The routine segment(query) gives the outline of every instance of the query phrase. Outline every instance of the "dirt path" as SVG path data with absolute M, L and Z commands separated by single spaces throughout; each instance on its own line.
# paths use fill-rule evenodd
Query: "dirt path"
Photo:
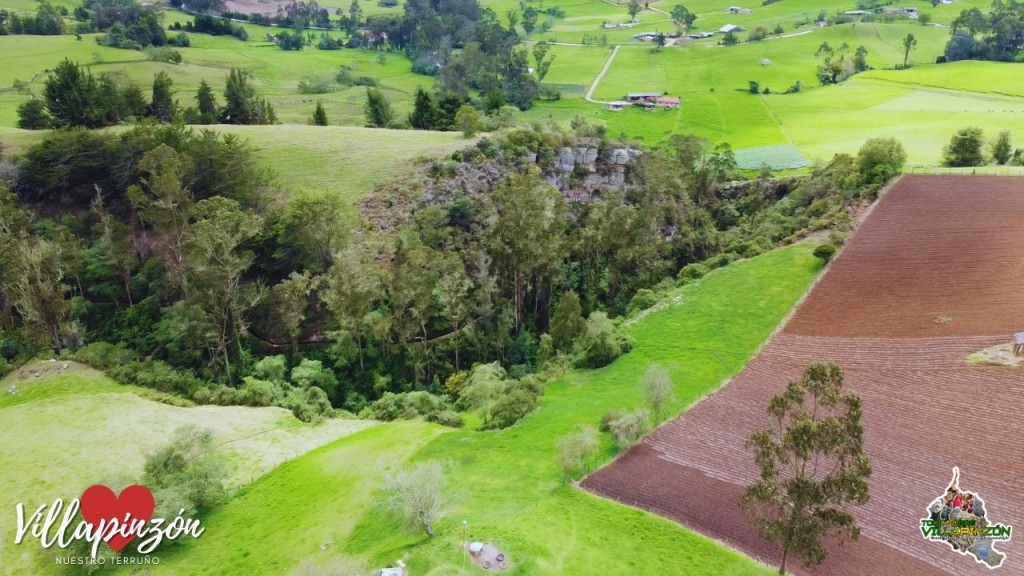
M 590 102 L 602 104 L 608 104 L 608 102 L 594 100 L 592 97 L 598 85 L 611 66 L 621 46 L 616 45 L 613 49 L 600 73 L 598 74 L 584 98 Z

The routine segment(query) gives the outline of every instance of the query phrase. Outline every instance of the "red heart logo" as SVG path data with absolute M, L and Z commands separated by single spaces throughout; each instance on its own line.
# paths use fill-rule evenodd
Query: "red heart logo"
M 120 532 L 121 526 L 130 524 L 134 521 L 148 522 L 151 518 L 155 507 L 155 501 L 150 490 L 140 485 L 133 485 L 125 488 L 118 497 L 110 488 L 103 485 L 94 485 L 87 489 L 80 498 L 81 513 L 86 522 L 95 530 L 99 529 L 99 524 L 103 522 L 103 535 L 105 539 L 111 532 L 113 521 L 117 521 L 116 531 Z M 125 536 L 119 533 L 105 541 L 115 552 L 119 552 L 130 542 L 136 538 L 136 534 Z

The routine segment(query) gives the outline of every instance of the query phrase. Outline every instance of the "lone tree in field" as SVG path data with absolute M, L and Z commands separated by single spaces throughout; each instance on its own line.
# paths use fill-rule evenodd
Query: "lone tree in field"
M 943 164 L 947 166 L 960 167 L 978 166 L 984 164 L 983 148 L 984 144 L 984 135 L 980 127 L 967 127 L 957 131 L 951 138 L 944 150 Z
M 631 19 L 635 19 L 637 14 L 643 9 L 641 5 L 635 0 L 631 0 L 627 5 L 627 10 L 631 18 Z
M 869 499 L 867 481 L 871 474 L 871 468 L 863 451 L 864 432 L 861 423 L 861 400 L 855 393 L 843 393 L 843 372 L 836 364 L 826 363 L 808 365 L 801 380 L 790 382 L 786 390 L 771 399 L 768 409 L 770 420 L 768 427 L 751 435 L 745 445 L 754 451 L 761 478 L 748 487 L 740 503 L 754 520 L 762 538 L 782 547 L 782 558 L 779 573 L 784 575 L 789 555 L 796 555 L 806 567 L 823 563 L 827 553 L 823 543 L 824 538 L 833 537 L 840 541 L 859 538 L 859 529 L 854 518 L 845 508 L 850 504 L 865 504 Z
M 667 369 L 659 365 L 653 365 L 648 368 L 640 380 L 640 384 L 654 419 L 655 426 L 661 422 L 664 411 L 674 400 L 671 376 Z
M 328 126 L 328 121 L 326 113 L 321 101 L 318 100 L 316 107 L 311 120 L 314 125 L 321 126 Z
M 410 529 L 421 529 L 431 538 L 434 534 L 434 524 L 441 517 L 444 504 L 443 493 L 446 481 L 442 465 L 434 461 L 420 463 L 409 469 L 403 471 L 388 480 L 384 487 L 385 498 L 384 502 L 386 507 L 402 515 Z
M 584 426 L 575 433 L 562 437 L 558 442 L 559 460 L 563 473 L 563 481 L 567 482 L 577 473 L 586 471 L 587 460 L 596 453 L 600 446 L 596 428 Z
M 917 41 L 912 33 L 908 33 L 906 37 L 903 39 L 902 44 L 904 51 L 904 58 L 903 69 L 907 68 L 908 60 L 910 51 L 917 45 Z

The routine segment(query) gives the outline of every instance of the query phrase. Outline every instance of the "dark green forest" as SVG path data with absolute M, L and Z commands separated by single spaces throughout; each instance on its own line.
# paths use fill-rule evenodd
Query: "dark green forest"
M 784 178 L 739 173 L 728 146 L 713 147 L 693 136 L 676 136 L 659 150 L 606 138 L 601 130 L 578 122 L 574 132 L 523 128 L 494 139 L 485 138 L 448 158 L 423 165 L 415 177 L 382 186 L 360 204 L 357 214 L 337 196 L 290 193 L 276 185 L 274 175 L 256 164 L 251 146 L 239 138 L 174 125 L 144 124 L 116 133 L 73 128 L 51 131 L 39 144 L 4 160 L 0 188 L 0 370 L 5 371 L 47 349 L 107 370 L 117 380 L 170 392 L 188 402 L 286 406 L 308 421 L 342 410 L 388 419 L 411 413 L 450 413 L 446 400 L 480 379 L 498 378 L 485 420 L 496 426 L 509 424 L 530 410 L 542 388 L 533 373 L 552 365 L 602 366 L 630 348 L 618 327 L 622 317 L 656 304 L 659 291 L 700 277 L 709 270 L 795 240 L 810 231 L 850 222 L 850 209 L 867 199 L 903 164 L 902 148 L 890 140 L 870 141 L 857 157 L 839 155 L 807 176 Z M 576 167 L 557 188 L 551 184 L 560 152 L 577 145 L 597 149 L 596 171 L 611 171 L 610 157 L 632 151 L 619 185 L 579 199 L 587 171 Z M 408 391 L 423 405 L 409 409 Z M 466 183 L 485 174 L 476 187 Z

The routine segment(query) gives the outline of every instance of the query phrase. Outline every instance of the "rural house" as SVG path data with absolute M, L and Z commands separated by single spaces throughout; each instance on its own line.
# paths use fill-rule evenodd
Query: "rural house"
M 745 15 L 753 13 L 751 9 L 747 8 L 732 6 L 727 9 L 727 12 L 733 14 L 739 14 Z
M 719 30 L 720 33 L 725 34 L 732 32 L 738 32 L 743 31 L 743 28 L 737 25 L 731 24 L 727 24 L 722 27 Z

